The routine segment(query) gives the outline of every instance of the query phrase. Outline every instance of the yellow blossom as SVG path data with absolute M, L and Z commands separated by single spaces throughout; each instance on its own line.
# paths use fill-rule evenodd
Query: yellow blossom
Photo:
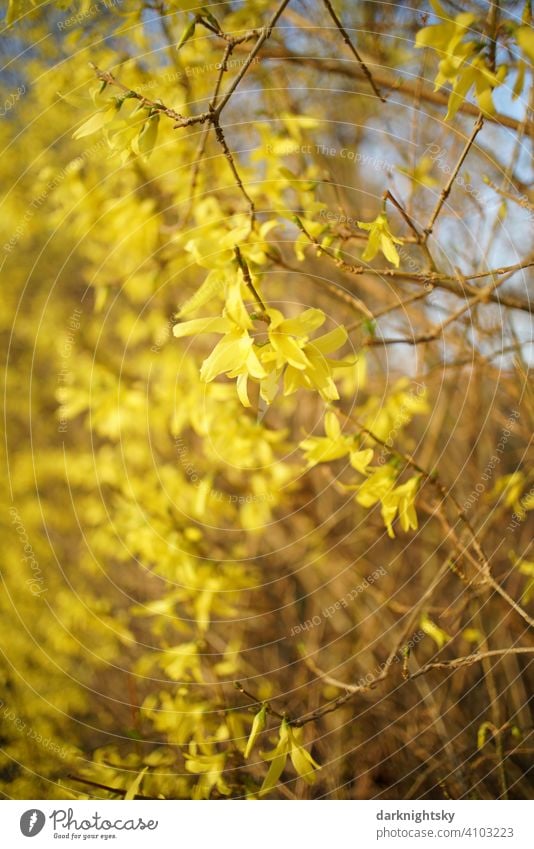
M 382 503 L 381 513 L 389 536 L 394 539 L 392 523 L 398 511 L 401 527 L 405 532 L 411 529 L 417 529 L 418 525 L 418 521 L 415 508 L 415 499 L 419 486 L 420 476 L 416 475 L 406 482 L 386 493 L 381 499 Z
M 325 416 L 324 425 L 326 437 L 311 437 L 301 442 L 299 446 L 305 453 L 310 467 L 318 463 L 330 461 L 343 457 L 350 453 L 353 447 L 353 437 L 342 434 L 338 418 L 334 412 L 328 411 Z
M 367 246 L 361 258 L 365 261 L 372 261 L 380 250 L 387 260 L 398 268 L 400 261 L 395 244 L 402 244 L 402 239 L 395 237 L 392 233 L 388 223 L 386 214 L 382 212 L 371 222 L 358 221 L 358 227 L 369 232 L 369 236 Z

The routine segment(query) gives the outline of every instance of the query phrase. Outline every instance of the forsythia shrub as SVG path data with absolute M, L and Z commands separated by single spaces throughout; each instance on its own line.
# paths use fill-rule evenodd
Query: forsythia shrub
M 524 765 L 519 754 L 505 779 L 485 763 L 455 774 L 450 755 L 526 743 L 524 682 L 496 707 L 480 682 L 462 713 L 446 715 L 463 691 L 428 698 L 416 673 L 426 664 L 460 658 L 456 677 L 477 674 L 460 659 L 479 651 L 526 650 L 533 574 L 524 539 L 534 501 L 526 455 L 532 404 L 523 382 L 524 363 L 502 360 L 502 374 L 491 371 L 493 352 L 505 331 L 515 343 L 525 337 L 527 253 L 523 247 L 483 252 L 484 240 L 507 242 L 498 227 L 533 208 L 499 177 L 499 164 L 473 165 L 476 138 L 492 146 L 509 101 L 527 102 L 534 48 L 528 13 L 490 16 L 434 3 L 422 14 L 400 7 L 381 11 L 407 30 L 406 44 L 390 43 L 370 4 L 335 3 L 337 14 L 350 24 L 351 53 L 330 4 L 309 3 L 318 30 L 308 29 L 302 4 L 259 1 L 201 6 L 191 2 L 41 2 L 10 0 L 4 21 L 7 56 L 13 59 L 2 123 L 4 200 L 2 220 L 8 462 L 2 597 L 2 793 L 12 798 L 291 798 L 426 793 L 522 794 Z M 460 147 L 446 174 L 421 146 L 410 93 L 394 75 L 417 75 L 422 53 L 441 100 L 429 96 L 422 122 L 448 109 L 431 139 L 449 132 Z M 480 216 L 482 204 L 453 185 L 467 156 L 501 211 L 475 244 L 457 219 Z M 519 652 L 503 666 L 487 676 L 524 675 Z M 519 410 L 501 452 L 495 445 L 511 407 Z M 520 529 L 501 549 L 493 537 L 515 518 Z M 499 155 L 511 180 L 516 154 L 509 138 Z M 395 756 L 396 727 L 407 748 L 402 767 L 386 766 Z M 385 678 L 396 681 L 390 709 L 376 695 Z M 372 145 L 382 145 L 386 170 L 376 166 Z M 511 315 L 487 329 L 493 309 Z M 387 128 L 414 121 L 402 138 Z M 486 439 L 475 457 L 465 447 Z M 343 598 L 334 617 L 324 612 Z M 422 744 L 413 728 L 427 727 Z M 474 382 L 460 399 L 462 380 Z M 332 85 L 335 104 L 321 90 Z

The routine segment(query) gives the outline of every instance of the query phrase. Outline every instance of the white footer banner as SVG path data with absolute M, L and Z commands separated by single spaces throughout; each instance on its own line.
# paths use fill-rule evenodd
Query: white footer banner
M 534 842 L 532 821 L 533 803 L 526 801 L 427 801 L 421 802 L 333 801 L 321 800 L 296 802 L 278 801 L 50 801 L 2 801 L 1 815 L 2 825 L 0 844 L 7 849 L 23 846 L 37 849 L 70 844 L 121 847 L 194 847 L 200 849 L 290 849 L 297 846 L 329 846 L 335 843 L 345 849 L 364 849 L 374 846 L 384 849 L 405 847 L 427 849 L 431 840 L 444 847 L 506 847 L 510 849 L 532 849 Z

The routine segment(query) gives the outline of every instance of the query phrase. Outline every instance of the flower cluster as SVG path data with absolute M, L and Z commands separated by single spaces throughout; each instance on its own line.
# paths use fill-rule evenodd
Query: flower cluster
M 305 453 L 310 467 L 318 463 L 331 461 L 348 456 L 351 467 L 366 478 L 363 482 L 346 487 L 356 492 L 355 499 L 361 506 L 368 508 L 381 503 L 381 514 L 389 536 L 394 539 L 393 523 L 398 514 L 402 530 L 418 529 L 418 522 L 415 507 L 415 500 L 420 484 L 420 475 L 415 475 L 403 483 L 396 485 L 399 474 L 397 467 L 392 464 L 370 467 L 374 454 L 373 448 L 361 448 L 362 437 L 343 434 L 336 414 L 332 411 L 328 411 L 325 416 L 325 437 L 311 437 L 301 442 L 300 447 Z
M 280 379 L 283 378 L 284 395 L 291 395 L 300 388 L 316 390 L 325 401 L 337 400 L 339 396 L 333 377 L 333 370 L 345 364 L 341 361 L 332 360 L 328 355 L 346 343 L 347 331 L 341 326 L 312 340 L 311 334 L 325 322 L 326 316 L 321 309 L 307 309 L 295 318 L 287 318 L 277 309 L 267 308 L 259 313 L 249 311 L 245 305 L 248 289 L 242 270 L 238 269 L 235 275 L 227 277 L 223 282 L 225 290 L 225 303 L 222 316 L 194 319 L 176 324 L 173 330 L 175 337 L 193 336 L 204 333 L 215 333 L 223 336 L 202 365 L 200 375 L 203 382 L 208 383 L 221 374 L 237 379 L 237 391 L 243 406 L 250 407 L 248 384 L 249 378 L 258 383 L 261 398 L 270 405 L 278 392 Z

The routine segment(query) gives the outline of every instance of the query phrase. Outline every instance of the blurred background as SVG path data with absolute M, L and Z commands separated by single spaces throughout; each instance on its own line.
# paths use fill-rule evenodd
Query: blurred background
M 4 798 L 256 798 L 269 766 L 260 754 L 275 747 L 284 715 L 321 768 L 304 777 L 288 762 L 272 798 L 529 798 L 532 794 L 531 636 L 534 571 L 532 548 L 532 322 L 532 43 L 525 4 L 336 2 L 334 15 L 323 2 L 290 2 L 252 60 L 249 54 L 279 6 L 270 0 L 200 6 L 194 2 L 11 2 L 4 5 L 0 248 L 3 288 L 5 494 L 1 593 L 0 788 Z M 342 433 L 374 449 L 374 463 L 404 475 L 423 470 L 416 502 L 418 528 L 388 535 L 378 505 L 354 499 L 359 478 L 345 455 L 310 468 L 300 442 L 324 435 L 325 398 L 304 388 L 265 404 L 251 385 L 250 408 L 242 406 L 231 377 L 203 384 L 198 373 L 215 337 L 173 338 L 175 321 L 221 314 L 225 276 L 237 274 L 233 245 L 239 244 L 263 300 L 293 318 L 309 307 L 325 312 L 324 332 L 344 325 L 349 339 L 332 357 L 348 363 L 334 369 Z M 486 63 L 447 121 L 451 76 L 435 91 L 435 76 L 456 37 Z M 362 258 L 370 235 L 357 222 L 371 223 L 385 210 L 400 263 Z M 181 118 L 200 115 L 246 69 L 220 116 L 224 146 L 207 120 L 176 127 Z M 265 702 L 266 724 L 251 754 L 244 753 L 253 718 Z M 483 652 L 480 662 L 417 671 Z M 416 35 L 430 25 L 441 30 L 427 38 Z

